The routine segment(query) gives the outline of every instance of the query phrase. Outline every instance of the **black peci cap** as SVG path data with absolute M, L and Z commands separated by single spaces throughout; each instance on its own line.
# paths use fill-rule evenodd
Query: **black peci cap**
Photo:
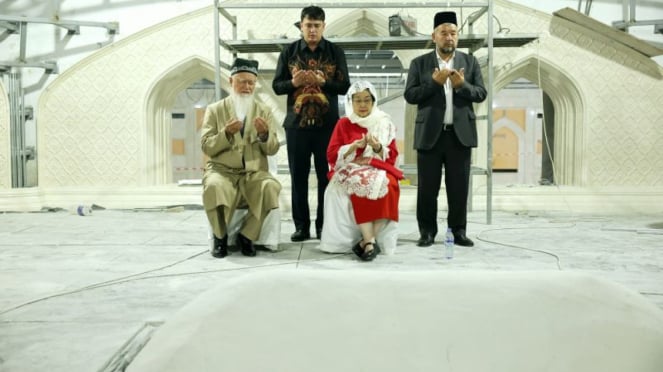
M 244 59 L 240 58 L 236 58 L 232 65 L 230 70 L 231 76 L 237 73 L 242 72 L 248 72 L 253 74 L 257 76 L 258 72 L 258 67 L 259 63 L 255 60 Z
M 455 12 L 447 11 L 444 11 L 436 13 L 434 20 L 434 28 L 436 28 L 440 25 L 445 23 L 449 23 L 453 24 L 457 26 L 458 25 L 457 20 L 456 14 Z

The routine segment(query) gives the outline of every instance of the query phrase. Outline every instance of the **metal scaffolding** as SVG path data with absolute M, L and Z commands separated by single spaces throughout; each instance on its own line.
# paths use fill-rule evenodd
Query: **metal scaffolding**
M 7 75 L 7 81 L 10 117 L 12 188 L 26 187 L 26 164 L 29 159 L 33 159 L 36 155 L 33 147 L 26 147 L 26 140 L 25 124 L 27 120 L 32 119 L 33 113 L 32 107 L 25 107 L 25 92 L 22 85 L 22 68 L 34 68 L 43 69 L 45 74 L 55 74 L 59 73 L 57 63 L 53 61 L 28 62 L 26 55 L 28 25 L 32 23 L 41 24 L 49 24 L 66 29 L 68 35 L 80 35 L 80 27 L 102 27 L 107 29 L 110 36 L 114 35 L 120 30 L 117 22 L 104 23 L 100 22 L 72 21 L 55 21 L 50 19 L 7 16 L 0 16 L 0 29 L 4 29 L 0 42 L 5 40 L 9 36 L 15 34 L 20 38 L 18 57 L 13 61 L 0 61 L 0 76 Z
M 490 0 L 472 2 L 422 2 L 400 3 L 371 3 L 333 2 L 315 4 L 323 8 L 345 8 L 349 9 L 366 8 L 392 8 L 396 9 L 411 8 L 478 8 L 477 12 L 467 18 L 469 33 L 459 35 L 458 48 L 466 48 L 473 52 L 481 48 L 487 48 L 487 82 L 486 115 L 477 117 L 477 120 L 487 120 L 487 151 L 486 168 L 472 166 L 471 175 L 485 175 L 487 179 L 486 204 L 486 224 L 492 224 L 492 136 L 493 126 L 492 107 L 494 82 L 493 47 L 519 47 L 537 39 L 537 35 L 523 34 L 511 34 L 494 39 L 494 3 Z M 217 100 L 221 99 L 220 68 L 228 69 L 229 65 L 220 60 L 220 47 L 224 48 L 236 57 L 238 53 L 264 53 L 279 52 L 286 46 L 299 39 L 237 40 L 237 18 L 229 13 L 227 9 L 262 9 L 303 8 L 302 3 L 262 3 L 258 4 L 244 3 L 233 3 L 223 4 L 218 0 L 214 0 L 214 5 L 217 10 L 214 14 L 215 36 L 215 91 Z M 379 36 L 368 37 L 328 38 L 333 42 L 340 46 L 345 50 L 378 50 L 429 49 L 435 47 L 430 36 Z M 223 40 L 220 36 L 220 18 L 221 14 L 232 26 L 232 40 Z M 486 16 L 487 34 L 473 34 L 472 27 L 484 14 Z M 469 204 L 470 208 L 472 195 L 470 190 Z

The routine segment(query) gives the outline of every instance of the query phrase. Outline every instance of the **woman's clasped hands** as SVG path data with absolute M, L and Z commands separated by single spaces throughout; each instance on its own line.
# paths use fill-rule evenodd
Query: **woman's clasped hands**
M 367 146 L 373 147 L 374 152 L 377 148 L 378 152 L 382 147 L 380 142 L 374 135 L 370 134 L 366 135 L 362 133 L 362 137 L 352 142 L 351 147 L 349 153 L 354 152 L 358 149 L 363 149 Z M 362 156 L 357 158 L 352 161 L 357 164 L 364 165 L 369 164 L 371 157 L 366 157 Z

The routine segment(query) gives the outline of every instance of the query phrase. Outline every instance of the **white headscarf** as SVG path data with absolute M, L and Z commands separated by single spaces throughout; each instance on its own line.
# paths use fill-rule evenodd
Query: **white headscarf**
M 368 130 L 368 134 L 374 135 L 380 142 L 383 146 L 384 150 L 383 152 L 384 158 L 388 158 L 388 146 L 395 138 L 395 127 L 389 115 L 378 108 L 377 94 L 373 85 L 367 81 L 357 81 L 351 85 L 346 95 L 345 110 L 347 116 L 351 122 Z M 372 109 L 369 115 L 365 117 L 360 117 L 354 113 L 352 105 L 352 96 L 360 92 L 368 90 L 373 97 L 374 100 Z M 372 147 L 366 146 L 364 153 L 367 157 L 373 155 Z

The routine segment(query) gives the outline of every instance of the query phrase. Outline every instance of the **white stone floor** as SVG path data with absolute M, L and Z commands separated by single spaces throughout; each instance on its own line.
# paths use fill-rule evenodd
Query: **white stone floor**
M 514 271 L 538 271 L 545 270 L 589 273 L 621 284 L 641 294 L 663 310 L 663 216 L 630 215 L 626 216 L 581 215 L 541 212 L 494 212 L 491 225 L 485 224 L 485 211 L 474 211 L 469 215 L 468 236 L 476 242 L 473 248 L 456 247 L 454 259 L 444 259 L 440 235 L 433 247 L 420 248 L 415 245 L 418 235 L 414 213 L 403 213 L 401 217 L 399 246 L 395 255 L 379 257 L 371 263 L 360 262 L 352 255 L 328 255 L 317 250 L 317 239 L 301 243 L 288 242 L 294 228 L 290 220 L 283 220 L 281 246 L 279 252 L 259 251 L 257 258 L 248 258 L 235 251 L 225 259 L 216 259 L 209 255 L 205 215 L 199 207 L 132 210 L 95 210 L 90 216 L 77 216 L 64 211 L 32 213 L 0 213 L 0 371 L 5 372 L 79 372 L 120 370 L 118 357 L 132 354 L 125 350 L 148 333 L 144 330 L 158 327 L 177 310 L 203 292 L 224 280 L 265 270 L 340 270 L 349 269 L 382 270 L 454 270 L 460 275 L 471 270 Z

